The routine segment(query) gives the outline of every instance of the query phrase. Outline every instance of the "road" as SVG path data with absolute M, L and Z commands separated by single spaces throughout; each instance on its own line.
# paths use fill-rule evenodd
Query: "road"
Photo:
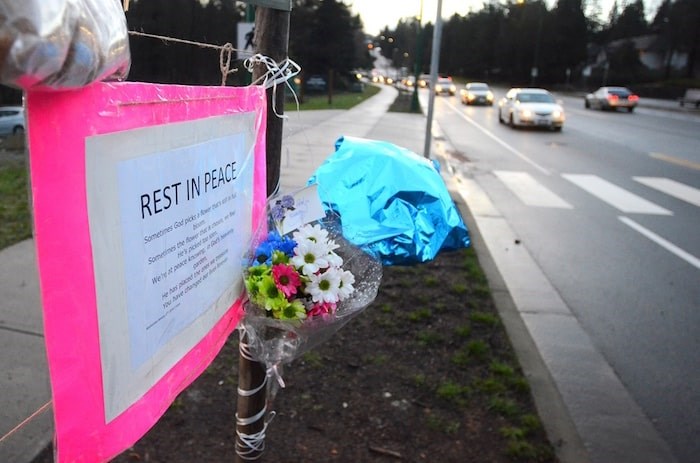
M 513 129 L 498 123 L 496 107 L 468 107 L 461 104 L 458 97 L 435 97 L 435 121 L 456 151 L 452 156 L 458 174 L 476 182 L 495 205 L 598 349 L 681 463 L 695 461 L 700 451 L 700 342 L 700 129 L 700 117 L 642 108 L 631 114 L 585 110 L 582 99 L 560 95 L 568 117 L 562 133 Z M 497 99 L 505 93 L 505 89 L 496 89 Z

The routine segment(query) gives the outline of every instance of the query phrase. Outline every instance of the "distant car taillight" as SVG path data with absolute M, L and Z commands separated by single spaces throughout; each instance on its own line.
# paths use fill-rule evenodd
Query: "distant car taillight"
M 629 101 L 638 101 L 639 99 L 640 98 L 636 95 L 632 94 L 633 95 L 629 95 L 628 98 Z
M 614 102 L 618 101 L 619 98 L 618 95 L 610 94 L 612 95 L 608 95 L 607 98 L 610 102 Z

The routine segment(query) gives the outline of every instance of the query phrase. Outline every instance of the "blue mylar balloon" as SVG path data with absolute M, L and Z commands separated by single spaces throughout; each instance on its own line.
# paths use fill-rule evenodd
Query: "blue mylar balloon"
M 408 265 L 432 260 L 439 252 L 467 247 L 470 243 L 468 231 L 436 167 L 429 161 L 406 149 L 387 142 L 351 137 L 341 137 L 336 142 L 336 151 L 325 160 L 308 181 L 308 185 L 317 183 L 320 197 L 325 207 L 338 213 L 342 223 L 343 235 L 351 242 L 377 258 L 385 265 Z

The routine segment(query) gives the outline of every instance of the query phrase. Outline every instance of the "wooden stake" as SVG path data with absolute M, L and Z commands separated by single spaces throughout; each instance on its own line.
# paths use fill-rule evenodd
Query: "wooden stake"
M 269 8 L 257 7 L 255 14 L 255 42 L 256 52 L 269 57 L 278 63 L 287 58 L 288 52 L 290 12 Z M 276 116 L 273 105 L 279 115 L 283 114 L 285 97 L 285 84 L 279 84 L 276 90 L 276 99 L 272 88 L 267 90 L 266 155 L 267 179 L 267 192 L 269 196 L 277 191 L 280 177 L 281 154 L 283 119 Z M 252 391 L 261 386 L 265 380 L 266 372 L 264 364 L 248 360 L 243 355 L 239 355 L 239 377 L 238 388 L 243 391 Z M 241 453 L 245 458 L 237 453 L 235 460 L 238 463 L 251 460 L 260 460 L 264 444 L 252 449 L 240 441 L 239 435 L 255 435 L 264 429 L 264 417 L 249 424 L 237 424 L 236 448 L 244 450 Z M 258 415 L 266 407 L 266 387 L 249 396 L 238 394 L 237 415 L 241 421 Z M 258 63 L 252 72 L 254 81 L 266 73 L 268 69 Z M 247 335 L 241 335 L 240 344 L 247 344 Z
M 258 53 L 272 58 L 275 62 L 280 63 L 288 57 L 288 49 L 290 12 L 268 8 L 257 8 L 255 24 L 256 35 L 255 40 Z M 268 195 L 275 193 L 278 186 L 280 175 L 281 154 L 283 119 L 276 116 L 273 110 L 273 89 L 269 88 L 267 92 L 268 107 L 266 144 L 267 154 L 267 189 Z M 285 84 L 277 84 L 275 107 L 278 114 L 282 115 L 284 111 L 285 93 Z M 268 72 L 264 65 L 258 64 L 254 69 L 253 81 Z

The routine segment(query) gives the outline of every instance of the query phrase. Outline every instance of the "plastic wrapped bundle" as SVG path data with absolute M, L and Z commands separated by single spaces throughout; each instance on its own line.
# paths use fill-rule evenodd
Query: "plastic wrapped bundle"
M 130 65 L 130 55 L 126 19 L 120 3 L 116 0 L 0 0 L 0 83 L 24 89 L 60 90 L 81 87 L 96 81 L 126 79 Z
M 265 364 L 269 373 L 278 378 L 271 388 L 273 395 L 276 388 L 275 383 L 282 384 L 281 367 L 328 339 L 374 300 L 378 291 L 382 274 L 382 267 L 379 261 L 345 239 L 342 235 L 338 217 L 331 213 L 289 228 L 284 225 L 285 213 L 302 209 L 304 205 L 289 195 L 271 200 L 268 205 L 268 220 L 255 235 L 245 264 L 244 279 L 249 300 L 246 304 L 246 312 L 240 327 L 247 335 L 247 351 L 252 359 Z M 318 209 L 322 211 L 319 201 Z
M 342 136 L 336 143 L 336 151 L 320 166 L 309 180 L 308 184 L 318 184 L 321 199 L 326 207 L 342 217 L 343 235 L 354 244 L 364 249 L 379 259 L 385 265 L 406 265 L 430 261 L 441 251 L 454 250 L 466 247 L 470 244 L 468 231 L 439 173 L 431 162 L 406 149 L 387 142 Z

